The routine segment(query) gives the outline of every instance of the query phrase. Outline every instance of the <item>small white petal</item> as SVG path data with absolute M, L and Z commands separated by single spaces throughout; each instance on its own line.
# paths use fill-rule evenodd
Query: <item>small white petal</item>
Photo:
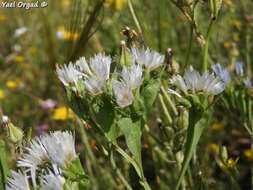
M 143 49 L 132 48 L 131 51 L 132 59 L 139 64 L 142 65 L 151 70 L 155 69 L 162 65 L 164 61 L 165 57 L 166 56 L 162 55 L 155 51 L 151 50 L 148 47 L 147 49 L 141 48 Z
M 100 53 L 94 56 L 94 57 L 90 59 L 90 66 L 92 71 L 96 76 L 98 78 L 102 80 L 107 80 L 109 79 L 110 71 L 110 66 L 112 61 L 110 56 L 106 56 L 105 54 Z

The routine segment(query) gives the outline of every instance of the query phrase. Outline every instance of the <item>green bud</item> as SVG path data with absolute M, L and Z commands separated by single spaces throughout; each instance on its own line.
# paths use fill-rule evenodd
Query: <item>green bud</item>
M 222 146 L 221 150 L 220 148 L 220 153 L 221 159 L 225 164 L 228 159 L 228 152 L 226 147 L 224 146 Z
M 188 128 L 189 122 L 189 112 L 188 110 L 181 106 L 180 108 L 179 106 L 179 114 L 180 112 L 178 120 L 178 125 L 180 128 L 184 128 L 184 129 Z
M 23 131 L 19 128 L 15 126 L 11 123 L 9 123 L 8 128 L 9 137 L 13 143 L 16 143 L 21 141 L 23 137 Z

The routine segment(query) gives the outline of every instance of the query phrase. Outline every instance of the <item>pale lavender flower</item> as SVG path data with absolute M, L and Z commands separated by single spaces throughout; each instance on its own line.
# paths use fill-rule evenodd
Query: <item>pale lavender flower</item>
M 139 65 L 133 64 L 132 66 L 128 67 L 124 66 L 122 71 L 121 75 L 125 83 L 131 87 L 131 89 L 135 89 L 139 87 L 142 84 L 143 80 L 143 76 L 142 78 L 143 71 L 141 66 Z
M 216 95 L 220 93 L 224 90 L 225 86 L 225 83 L 218 77 L 216 77 L 212 74 L 208 74 L 210 73 L 206 72 L 202 75 L 200 75 L 198 71 L 197 71 L 192 68 L 189 68 L 185 73 L 183 77 L 179 75 L 173 76 L 173 77 L 170 82 L 186 94 L 189 90 L 192 93 L 202 92 L 213 95 Z
M 235 65 L 235 70 L 237 75 L 239 76 L 243 76 L 244 74 L 244 67 L 243 62 L 239 61 L 241 62 L 237 62 Z
M 39 102 L 41 107 L 44 109 L 50 109 L 54 108 L 57 104 L 58 103 L 54 100 L 50 99 L 47 99 Z
M 29 177 L 25 176 L 27 175 L 20 172 L 11 171 L 11 177 L 9 177 L 7 178 L 7 182 L 5 188 L 7 190 L 30 190 L 30 188 L 28 178 Z
M 248 78 L 247 77 L 244 81 L 244 84 L 246 88 L 252 88 L 252 83 L 250 79 Z
M 132 104 L 134 98 L 133 96 L 131 87 L 128 85 L 123 81 L 112 80 L 112 86 L 114 94 L 115 95 L 117 104 L 122 108 L 126 107 Z
M 70 63 L 67 65 L 60 66 L 58 65 L 56 66 L 56 70 L 58 77 L 63 84 L 65 85 L 63 86 L 70 86 L 72 84 L 76 85 L 78 81 L 82 76 L 82 74 L 78 69 L 76 65 L 72 63 Z
M 230 74 L 228 70 L 220 65 L 218 62 L 217 64 L 213 65 L 212 64 L 212 69 L 216 75 L 217 76 L 219 76 L 225 84 L 228 84 L 231 80 Z
M 165 57 L 164 55 L 159 54 L 159 53 L 148 48 L 147 49 L 141 48 L 143 49 L 132 48 L 131 51 L 132 59 L 139 64 L 146 67 L 148 69 L 152 70 L 157 68 L 163 64 Z

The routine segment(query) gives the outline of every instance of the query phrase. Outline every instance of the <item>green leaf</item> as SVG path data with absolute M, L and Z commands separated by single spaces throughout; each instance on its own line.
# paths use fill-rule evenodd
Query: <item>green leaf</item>
M 118 125 L 120 129 L 125 137 L 126 143 L 136 162 L 141 166 L 141 134 L 142 136 L 141 129 L 141 121 L 134 122 L 129 118 L 123 118 L 118 121 Z
M 160 79 L 151 79 L 146 86 L 145 85 L 143 90 L 142 88 L 141 95 L 142 99 L 143 97 L 143 101 L 145 108 L 145 113 L 148 114 L 149 114 L 153 107 L 153 105 L 156 99 L 158 93 L 160 89 L 161 82 Z
M 185 146 L 184 158 L 181 170 L 180 171 L 179 176 L 177 180 L 176 186 L 176 190 L 178 190 L 186 172 L 193 154 L 197 147 L 197 145 L 201 136 L 203 132 L 203 131 L 207 125 L 207 118 L 205 118 L 199 119 L 202 118 L 198 116 L 196 119 L 196 115 L 199 115 L 194 111 L 190 111 L 189 120 L 190 118 L 189 127 L 187 131 L 187 138 Z M 208 120 L 210 116 L 210 115 L 208 112 L 207 114 Z
M 76 158 L 76 159 L 72 161 L 70 165 L 68 165 L 68 167 L 64 169 L 64 173 L 67 179 L 71 181 L 73 183 L 70 185 L 75 185 L 73 184 L 78 183 L 79 189 L 82 190 L 88 189 L 89 183 L 88 177 L 84 171 L 79 158 Z

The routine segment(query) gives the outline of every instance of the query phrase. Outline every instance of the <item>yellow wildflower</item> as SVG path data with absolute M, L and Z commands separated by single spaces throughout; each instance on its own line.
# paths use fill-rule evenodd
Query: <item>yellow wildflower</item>
M 228 49 L 232 47 L 232 43 L 228 41 L 225 41 L 223 44 L 224 48 Z
M 9 89 L 16 89 L 19 85 L 20 82 L 17 80 L 7 80 L 6 85 Z
M 64 8 L 68 8 L 70 5 L 71 1 L 69 0 L 62 0 L 62 5 Z
M 5 93 L 1 88 L 0 90 L 0 99 L 4 99 L 5 97 Z
M 217 154 L 219 153 L 219 145 L 214 143 L 211 143 L 210 145 L 209 143 L 207 147 L 210 152 Z
M 15 62 L 20 63 L 24 62 L 25 60 L 24 56 L 18 55 L 15 57 Z
M 232 1 L 230 0 L 224 0 L 224 4 L 228 6 L 231 6 L 232 5 Z
M 233 35 L 233 40 L 237 42 L 240 40 L 239 34 L 237 33 L 233 33 L 232 37 Z
M 232 23 L 232 27 L 233 25 L 236 29 L 240 30 L 242 25 L 241 21 L 239 20 L 233 20 Z
M 226 166 L 231 169 L 235 168 L 235 166 L 236 166 L 239 159 L 240 158 L 236 158 L 235 160 L 231 158 L 229 158 L 226 163 Z
M 4 15 L 0 15 L 0 22 L 3 22 L 7 20 L 7 17 Z
M 215 123 L 214 122 L 211 126 L 211 129 L 216 131 L 220 131 L 220 130 L 224 129 L 225 125 L 223 123 L 219 122 Z
M 65 120 L 72 119 L 74 118 L 74 114 L 72 110 L 70 108 L 63 106 L 61 107 L 59 107 L 54 110 L 52 117 L 52 119 L 57 120 Z
M 60 26 L 60 28 L 59 26 L 56 34 L 59 39 L 73 41 L 77 40 L 79 37 L 80 36 L 79 33 L 75 32 L 71 32 L 66 30 L 64 26 Z
M 127 4 L 127 0 L 106 0 L 105 6 L 106 5 L 108 7 L 110 7 L 118 11 L 122 10 L 126 5 Z
M 245 149 L 247 150 L 243 150 L 245 151 L 243 152 L 245 157 L 249 160 L 253 161 L 253 150 L 251 149 Z

